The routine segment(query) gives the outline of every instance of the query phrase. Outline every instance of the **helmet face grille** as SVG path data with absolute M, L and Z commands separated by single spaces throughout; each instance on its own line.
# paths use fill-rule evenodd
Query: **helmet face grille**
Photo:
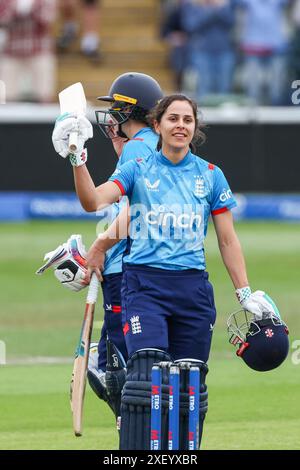
M 108 138 L 113 138 L 118 130 L 119 126 L 124 123 L 130 118 L 132 111 L 126 112 L 117 110 L 117 106 L 115 109 L 112 108 L 107 111 L 97 110 L 95 111 L 97 124 L 104 135 Z
M 97 124 L 104 135 L 108 138 L 113 138 L 118 130 L 116 127 L 121 125 L 130 119 L 140 122 L 148 126 L 146 115 L 147 117 L 148 111 L 138 106 L 132 105 L 127 104 L 129 103 L 116 101 L 117 102 L 113 102 L 111 108 L 106 111 L 102 110 L 95 110 Z
M 246 341 L 247 334 L 253 321 L 253 315 L 247 311 L 242 309 L 231 314 L 227 322 L 227 329 L 230 336 L 229 342 L 234 345 L 240 344 Z

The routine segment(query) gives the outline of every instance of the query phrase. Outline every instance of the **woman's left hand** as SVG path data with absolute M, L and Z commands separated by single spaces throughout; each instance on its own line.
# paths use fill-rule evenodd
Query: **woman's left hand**
M 95 272 L 96 276 L 101 283 L 103 281 L 102 272 L 104 269 L 105 257 L 105 253 L 102 249 L 97 246 L 97 242 L 96 240 L 89 250 L 87 254 L 86 261 L 87 259 L 86 265 L 87 271 L 84 278 L 83 283 L 88 285 L 90 282 L 92 273 Z

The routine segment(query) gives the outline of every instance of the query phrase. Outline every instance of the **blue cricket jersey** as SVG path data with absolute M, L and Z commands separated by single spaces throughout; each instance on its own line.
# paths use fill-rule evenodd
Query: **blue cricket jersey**
M 125 144 L 117 165 L 118 168 L 127 162 L 141 156 L 147 158 L 156 148 L 158 140 L 158 136 L 149 127 L 145 127 L 135 134 L 133 138 Z M 122 258 L 126 245 L 126 240 L 122 240 L 116 245 L 114 247 L 107 251 L 103 273 L 104 275 L 109 274 L 122 272 Z M 126 198 L 122 198 L 121 202 L 112 204 L 109 223 L 111 223 L 118 215 L 121 210 L 127 203 Z
M 153 151 L 151 155 L 146 159 L 141 156 L 118 167 L 110 179 L 116 183 L 124 194 L 128 196 L 130 203 L 130 236 L 131 242 L 130 249 L 124 257 L 124 262 L 130 264 L 141 264 L 163 269 L 180 270 L 193 268 L 200 270 L 204 270 L 206 266 L 204 248 L 204 240 L 206 235 L 209 216 L 224 212 L 233 208 L 236 204 L 227 181 L 222 171 L 216 166 L 189 152 L 178 164 L 174 164 L 165 157 L 161 152 Z

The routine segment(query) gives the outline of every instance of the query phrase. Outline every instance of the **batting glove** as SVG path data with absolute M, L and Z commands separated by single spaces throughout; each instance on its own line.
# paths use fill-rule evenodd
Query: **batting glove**
M 86 141 L 93 137 L 93 127 L 89 120 L 84 116 L 79 116 L 77 117 L 73 114 L 69 113 L 65 113 L 57 118 L 52 136 L 52 141 L 56 152 L 64 158 L 70 156 L 70 161 L 73 166 L 80 166 L 87 162 L 87 151 L 84 147 Z M 75 131 L 78 133 L 77 151 L 73 153 L 70 153 L 69 146 L 69 139 L 70 133 Z
M 278 309 L 276 305 L 272 299 L 263 291 L 258 290 L 252 293 L 250 287 L 246 286 L 247 287 L 241 288 L 236 290 L 236 294 L 239 301 L 242 307 L 254 315 L 256 320 L 262 320 L 263 318 L 267 318 L 275 316 L 280 318 L 280 314 Z
M 55 276 L 63 286 L 77 292 L 86 287 L 82 282 L 85 277 L 87 271 L 86 268 L 86 251 L 82 241 L 81 235 L 72 235 L 66 243 L 57 247 L 54 251 L 47 253 L 44 258 L 46 262 L 42 267 L 37 270 L 36 274 L 41 274 L 50 267 L 54 268 L 54 272 Z

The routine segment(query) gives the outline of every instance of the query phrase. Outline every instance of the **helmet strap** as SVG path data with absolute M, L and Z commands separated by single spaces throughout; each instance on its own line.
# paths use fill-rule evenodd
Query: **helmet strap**
M 128 137 L 122 130 L 122 126 L 123 125 L 119 124 L 117 134 L 118 136 L 124 138 L 128 139 Z

